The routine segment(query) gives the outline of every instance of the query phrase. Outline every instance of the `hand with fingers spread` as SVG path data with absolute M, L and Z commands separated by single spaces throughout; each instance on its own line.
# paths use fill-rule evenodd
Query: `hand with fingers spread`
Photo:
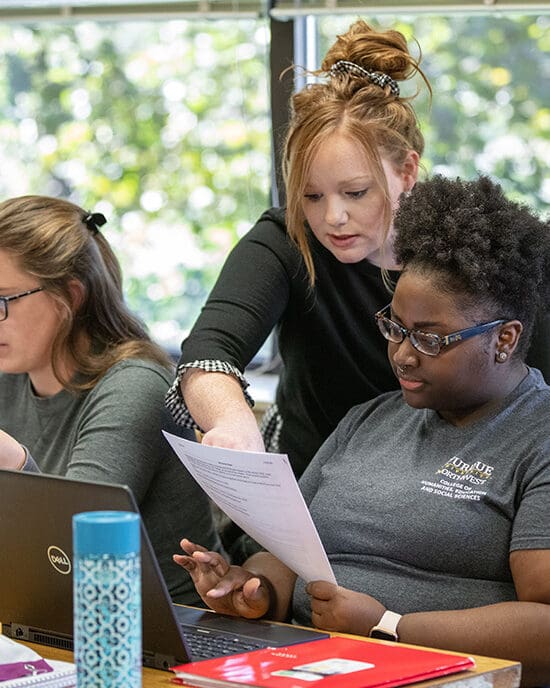
M 369 595 L 347 589 L 329 582 L 321 581 L 316 581 L 308 584 L 305 591 L 310 595 L 313 624 L 319 628 L 335 632 L 343 632 L 361 635 L 368 635 L 370 629 L 377 624 L 386 609 L 382 604 Z
M 258 618 L 264 616 L 270 607 L 272 591 L 268 582 L 263 577 L 259 577 L 242 567 L 230 565 L 222 556 L 184 538 L 180 541 L 180 545 L 185 554 L 177 554 L 173 556 L 174 561 L 188 571 L 200 596 L 207 605 L 217 612 L 249 618 Z

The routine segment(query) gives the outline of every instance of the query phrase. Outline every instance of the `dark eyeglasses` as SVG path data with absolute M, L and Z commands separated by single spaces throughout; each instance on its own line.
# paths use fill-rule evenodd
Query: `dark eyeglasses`
M 412 346 L 421 353 L 430 356 L 437 356 L 442 348 L 456 342 L 459 342 L 483 333 L 507 321 L 501 319 L 467 328 L 444 336 L 415 330 L 410 330 L 391 320 L 388 315 L 391 304 L 390 304 L 374 315 L 379 329 L 385 339 L 394 343 L 402 343 L 406 337 L 410 339 Z
M 37 292 L 43 291 L 44 287 L 38 287 L 15 295 L 9 296 L 0 296 L 0 321 L 6 320 L 8 316 L 8 302 L 18 299 Z

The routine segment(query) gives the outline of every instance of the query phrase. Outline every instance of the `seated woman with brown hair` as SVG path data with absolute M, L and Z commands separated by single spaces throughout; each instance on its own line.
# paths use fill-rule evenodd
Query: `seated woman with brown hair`
M 200 601 L 189 578 L 182 578 L 171 557 L 181 532 L 191 529 L 201 541 L 204 537 L 218 551 L 220 547 L 207 498 L 170 449 L 160 430 L 170 422 L 163 400 L 174 372 L 165 352 L 152 342 L 141 322 L 129 311 L 123 300 L 121 271 L 117 260 L 100 228 L 106 220 L 101 214 L 91 214 L 65 200 L 40 196 L 25 196 L 0 203 L 0 417 L 0 469 L 35 470 L 81 480 L 127 484 L 135 496 L 172 597 L 176 601 L 190 603 Z

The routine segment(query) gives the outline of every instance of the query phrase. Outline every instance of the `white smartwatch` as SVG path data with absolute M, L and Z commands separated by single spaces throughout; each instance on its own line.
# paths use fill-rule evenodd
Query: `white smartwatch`
M 398 641 L 399 637 L 397 631 L 397 627 L 402 615 L 387 610 L 382 616 L 379 622 L 369 631 L 369 637 L 386 640 L 394 641 Z

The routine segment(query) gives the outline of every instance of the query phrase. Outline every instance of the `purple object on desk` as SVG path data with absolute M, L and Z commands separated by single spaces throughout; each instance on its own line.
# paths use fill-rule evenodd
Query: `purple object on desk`
M 30 661 L 10 663 L 8 664 L 0 664 L 0 682 L 33 675 L 45 673 L 53 671 L 53 668 L 43 659 Z

